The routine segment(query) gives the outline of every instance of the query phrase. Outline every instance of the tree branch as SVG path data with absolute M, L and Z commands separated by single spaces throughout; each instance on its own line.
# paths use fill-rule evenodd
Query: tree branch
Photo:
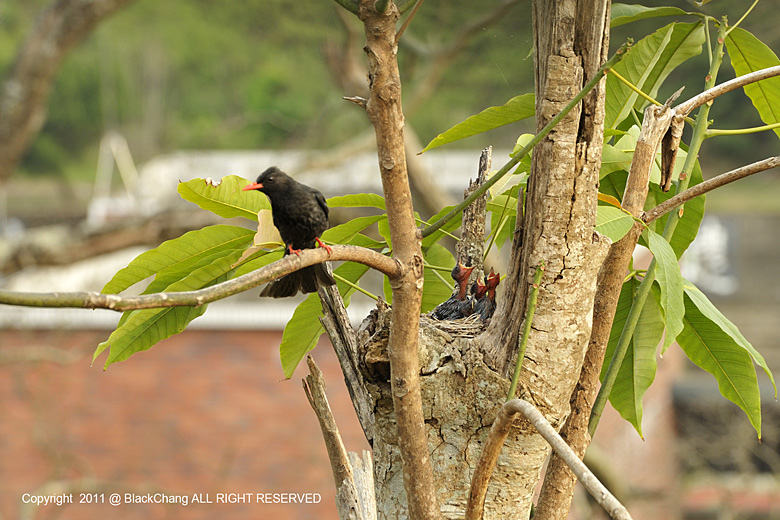
M 319 421 L 328 454 L 337 491 L 340 488 L 345 479 L 353 481 L 353 473 L 338 427 L 334 418 L 325 392 L 326 388 L 324 377 L 321 371 L 311 356 L 307 356 L 307 362 L 310 373 L 302 381 L 305 394 Z
M 523 414 L 551 446 L 555 452 L 571 469 L 587 490 L 613 519 L 630 520 L 631 516 L 626 509 L 593 474 L 539 411 L 531 404 L 521 399 L 512 399 L 503 405 L 492 426 L 474 473 L 465 518 L 467 520 L 481 520 L 489 481 L 496 464 L 502 448 L 517 415 Z
M 642 221 L 649 223 L 661 217 L 670 211 L 682 205 L 692 199 L 722 186 L 757 173 L 762 172 L 780 166 L 780 156 L 776 156 L 724 173 L 685 190 L 648 211 L 644 212 L 641 216 Z
M 399 275 L 390 280 L 393 294 L 393 312 L 388 345 L 393 403 L 398 431 L 398 443 L 403 465 L 403 481 L 408 503 L 408 516 L 417 520 L 437 520 L 441 517 L 432 470 L 422 407 L 418 353 L 418 340 L 423 280 L 423 261 L 421 249 L 421 237 L 415 221 L 405 157 L 404 134 L 404 118 L 401 100 L 401 84 L 397 61 L 396 24 L 400 14 L 392 1 L 384 13 L 378 13 L 374 6 L 374 0 L 360 0 L 359 17 L 364 24 L 366 37 L 365 49 L 369 67 L 369 97 L 365 106 L 368 117 L 375 129 L 380 172 L 387 209 L 389 229 L 393 245 L 393 254 L 400 267 Z
M 675 109 L 677 114 L 686 115 L 703 104 L 707 103 L 724 94 L 741 87 L 753 83 L 780 75 L 780 66 L 774 66 L 749 73 L 718 85 L 711 88 L 678 105 Z
M 400 270 L 396 261 L 372 250 L 356 246 L 334 245 L 330 255 L 322 248 L 303 250 L 300 256 L 290 254 L 271 264 L 247 274 L 200 290 L 164 293 L 135 296 L 124 296 L 94 292 L 71 292 L 31 293 L 7 291 L 0 290 L 0 304 L 39 307 L 56 307 L 101 308 L 118 311 L 165 307 L 186 306 L 200 306 L 251 289 L 276 278 L 302 268 L 329 260 L 340 261 L 354 261 L 371 267 L 394 279 L 398 277 Z

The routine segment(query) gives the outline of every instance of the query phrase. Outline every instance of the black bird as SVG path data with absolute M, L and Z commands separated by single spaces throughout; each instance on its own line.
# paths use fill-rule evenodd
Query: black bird
M 474 304 L 474 313 L 479 314 L 483 320 L 487 319 L 486 317 L 489 312 L 489 302 L 486 297 L 488 288 L 481 279 L 477 279 L 472 286 L 472 297 Z
M 466 298 L 466 293 L 468 289 L 468 278 L 475 267 L 467 267 L 459 263 L 452 269 L 451 276 L 456 282 L 458 288 L 458 292 L 447 300 L 436 307 L 432 312 L 431 316 L 436 319 L 441 320 L 452 320 L 467 316 L 472 313 L 471 305 L 472 301 Z
M 244 186 L 242 190 L 260 190 L 270 199 L 273 222 L 277 228 L 286 247 L 285 254 L 299 254 L 302 249 L 315 248 L 317 243 L 331 253 L 331 248 L 322 242 L 319 237 L 328 227 L 328 207 L 322 193 L 293 179 L 276 167 L 270 167 L 260 175 L 254 183 Z M 316 292 L 320 286 L 334 285 L 335 281 L 323 262 L 298 270 L 269 283 L 259 295 L 277 298 L 293 296 L 299 292 L 306 293 Z
M 500 282 L 500 275 L 495 273 L 492 268 L 489 275 L 485 275 L 485 284 L 480 283 L 477 290 L 478 294 L 474 296 L 477 300 L 474 306 L 474 312 L 479 314 L 483 320 L 487 320 L 491 318 L 495 310 L 496 306 L 495 300 L 496 294 L 496 289 Z

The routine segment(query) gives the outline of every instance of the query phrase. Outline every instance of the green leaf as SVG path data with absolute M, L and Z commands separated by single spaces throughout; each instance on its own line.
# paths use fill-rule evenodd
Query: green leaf
M 447 233 L 452 233 L 460 227 L 462 222 L 462 213 L 460 213 L 435 232 L 424 238 L 422 242 L 422 249 L 424 251 L 433 244 L 437 242 Z M 429 225 L 436 222 L 442 218 L 454 208 L 454 206 L 446 206 L 428 220 Z M 383 237 L 387 238 L 384 234 Z
M 659 286 L 661 295 L 660 300 L 660 306 L 663 313 L 667 332 L 664 340 L 663 351 L 667 349 L 675 340 L 683 328 L 683 318 L 685 311 L 683 300 L 683 281 L 676 255 L 668 242 L 660 235 L 647 229 L 649 250 L 653 253 L 656 262 L 655 275 L 655 282 Z
M 121 325 L 110 335 L 108 339 L 97 347 L 93 357 L 93 362 L 106 348 L 110 348 L 110 353 L 103 368 L 105 368 L 114 363 L 128 359 L 134 353 L 148 349 L 160 341 L 183 331 L 191 321 L 204 313 L 207 305 L 197 307 L 174 307 L 129 311 Z M 200 289 L 228 279 L 234 262 L 242 255 L 239 249 L 232 254 L 193 271 L 187 277 L 172 284 L 164 290 L 168 292 L 176 292 Z
M 648 298 L 643 307 L 638 322 L 609 397 L 611 403 L 621 416 L 632 424 L 642 438 L 642 398 L 653 381 L 657 370 L 656 351 L 663 334 L 664 326 L 662 315 L 654 299 Z M 634 278 L 623 284 L 607 350 L 607 359 L 611 358 L 617 344 L 640 282 Z M 602 372 L 602 379 L 606 369 L 606 362 Z
M 705 196 L 703 195 L 687 202 L 684 207 L 683 215 L 678 224 L 670 243 L 678 259 L 685 252 L 697 235 L 704 215 Z M 627 173 L 621 170 L 616 170 L 600 180 L 599 189 L 603 194 L 611 196 L 621 201 L 625 188 Z M 657 184 L 651 183 L 644 210 L 649 210 L 675 195 L 675 189 L 665 193 L 661 191 Z M 702 182 L 702 173 L 697 159 L 690 179 L 689 188 Z M 656 231 L 662 230 L 665 226 L 670 214 L 667 214 L 648 225 L 649 229 Z M 640 244 L 647 245 L 643 234 L 640 238 Z
M 633 226 L 635 221 L 632 215 L 624 210 L 616 207 L 599 205 L 597 209 L 596 224 L 595 229 L 600 233 L 610 238 L 613 243 L 619 241 Z
M 526 183 L 515 185 L 501 193 L 488 202 L 487 208 L 490 213 L 490 219 L 491 233 L 497 234 L 494 241 L 494 245 L 500 250 L 513 236 L 517 220 L 517 199 L 520 189 Z
M 732 66 L 738 77 L 757 70 L 780 65 L 780 60 L 771 49 L 749 32 L 738 27 L 732 30 L 726 40 L 726 45 Z M 777 123 L 780 119 L 780 77 L 775 77 L 744 86 L 744 93 L 750 98 L 764 123 L 769 124 Z M 774 129 L 775 134 L 780 136 L 780 129 Z
M 604 143 L 602 150 L 602 162 L 599 175 L 600 179 L 605 177 L 617 171 L 622 171 L 627 173 L 629 171 L 633 156 L 633 154 L 622 150 L 617 147 Z
M 126 267 L 117 272 L 114 276 L 102 289 L 103 294 L 116 294 L 153 275 L 157 275 L 157 278 L 164 277 L 172 282 L 189 274 L 194 268 L 202 266 L 204 261 L 216 253 L 231 251 L 238 248 L 246 248 L 252 243 L 253 231 L 242 227 L 223 225 L 215 225 L 188 232 L 180 237 L 164 242 L 159 246 L 138 256 Z
M 650 96 L 655 97 L 663 83 L 670 73 L 686 60 L 701 53 L 705 38 L 703 26 L 699 23 L 688 24 L 674 23 L 662 28 L 641 40 L 629 49 L 624 58 L 613 69 L 638 88 Z M 632 108 L 641 109 L 647 102 L 613 75 L 607 74 L 607 93 L 605 105 L 605 129 L 614 129 L 631 114 Z
M 644 19 L 655 17 L 676 16 L 692 14 L 675 7 L 647 7 L 642 5 L 612 4 L 610 28 L 612 28 L 629 23 Z
M 179 183 L 177 190 L 182 198 L 194 203 L 203 209 L 210 211 L 225 218 L 243 217 L 257 222 L 257 212 L 262 209 L 270 209 L 270 204 L 265 195 L 254 190 L 250 191 L 242 191 L 243 187 L 250 183 L 246 179 L 233 175 L 222 177 L 221 183 L 217 184 L 209 179 L 193 179 L 189 181 Z
M 323 233 L 322 240 L 327 242 L 339 244 L 344 244 L 348 242 L 360 232 L 375 223 L 381 220 L 386 220 L 386 215 L 373 215 L 375 216 L 358 217 L 347 222 L 330 228 Z
M 426 268 L 424 271 L 424 282 L 421 309 L 423 313 L 431 311 L 440 303 L 448 299 L 452 293 L 452 288 L 445 283 L 432 269 Z M 445 267 L 451 270 L 455 265 L 455 259 L 451 253 L 444 247 L 439 244 L 433 244 L 427 251 L 425 255 L 425 260 L 428 265 L 433 265 L 441 267 Z M 450 277 L 447 273 L 445 276 Z
M 433 139 L 420 153 L 468 137 L 533 116 L 535 112 L 535 95 L 530 93 L 514 97 L 502 106 L 488 108 L 458 124 Z
M 351 194 L 332 197 L 326 200 L 328 207 L 372 207 L 386 210 L 384 198 L 378 194 L 370 193 L 361 193 L 359 194 Z
M 761 439 L 761 399 L 753 359 L 748 351 L 727 332 L 703 312 L 691 296 L 697 290 L 690 284 L 686 284 L 685 293 L 685 306 L 684 329 L 677 339 L 678 343 L 691 361 L 715 377 L 721 394 L 742 409 Z
M 771 381 L 775 391 L 775 398 L 777 398 L 777 387 L 773 375 L 764 358 L 740 332 L 736 326 L 718 310 L 700 290 L 687 280 L 684 280 L 684 287 L 685 295 L 697 308 L 706 318 L 710 320 L 734 341 L 736 345 L 744 349 L 750 355 L 754 362 L 762 368 Z
M 315 347 L 324 330 L 319 320 L 322 313 L 322 306 L 317 293 L 311 293 L 295 310 L 293 316 L 285 327 L 282 341 L 280 345 L 280 357 L 284 376 L 288 379 L 292 376 L 297 366 L 304 356 Z M 358 281 L 368 270 L 367 266 L 352 262 L 346 262 L 333 271 L 334 273 L 354 283 Z M 355 290 L 344 282 L 338 281 L 337 286 L 347 307 L 349 304 L 350 296 Z

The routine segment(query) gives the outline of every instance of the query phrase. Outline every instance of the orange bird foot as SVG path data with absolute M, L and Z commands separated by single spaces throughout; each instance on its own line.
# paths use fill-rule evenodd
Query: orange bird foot
M 332 248 L 323 242 L 321 241 L 319 237 L 315 237 L 315 238 L 317 242 L 320 246 L 321 247 L 325 248 L 329 256 L 332 252 Z

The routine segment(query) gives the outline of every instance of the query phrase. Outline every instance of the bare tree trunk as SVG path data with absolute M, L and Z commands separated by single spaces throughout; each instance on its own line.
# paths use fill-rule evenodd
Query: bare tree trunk
M 46 117 L 46 101 L 58 69 L 68 51 L 92 31 L 96 24 L 133 0 L 57 0 L 43 12 L 19 52 L 15 62 L 0 88 L 0 181 L 7 179 L 44 124 Z
M 515 362 L 520 326 L 524 318 L 530 283 L 536 267 L 544 261 L 546 267 L 520 381 L 522 390 L 556 428 L 560 428 L 569 412 L 569 398 L 578 378 L 590 336 L 593 304 L 598 273 L 609 243 L 594 233 L 598 179 L 603 135 L 604 87 L 603 82 L 586 97 L 581 106 L 571 112 L 534 151 L 532 172 L 529 180 L 522 234 L 515 239 L 505 295 L 483 340 L 488 359 L 499 370 L 508 374 Z M 536 58 L 537 128 L 542 128 L 594 75 L 607 56 L 609 0 L 536 0 L 533 5 Z M 522 478 L 535 479 L 548 450 L 544 445 L 538 453 L 526 460 Z M 537 432 L 527 430 L 521 442 L 536 445 Z

